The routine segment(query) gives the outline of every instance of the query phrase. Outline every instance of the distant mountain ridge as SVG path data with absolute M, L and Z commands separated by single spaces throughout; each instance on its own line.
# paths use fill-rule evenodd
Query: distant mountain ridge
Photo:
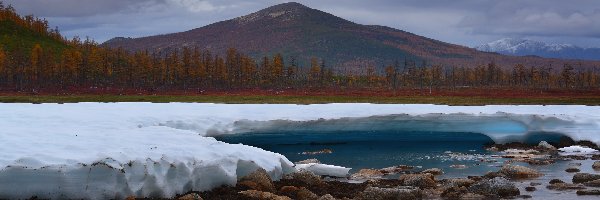
M 327 65 L 352 70 L 364 70 L 367 65 L 378 67 L 391 64 L 397 61 L 412 60 L 420 64 L 422 60 L 430 64 L 437 64 L 447 66 L 472 66 L 486 65 L 492 61 L 501 66 L 511 67 L 517 63 L 534 65 L 545 65 L 549 63 L 557 63 L 565 61 L 532 57 L 523 57 L 505 56 L 495 53 L 482 52 L 472 48 L 448 43 L 432 39 L 389 27 L 373 25 L 363 25 L 352 22 L 322 11 L 310 8 L 298 3 L 291 2 L 272 6 L 251 14 L 224 21 L 214 23 L 206 26 L 183 32 L 138 38 L 117 38 L 104 42 L 104 46 L 114 48 L 123 48 L 130 51 L 148 50 L 156 52 L 166 52 L 187 47 L 196 47 L 220 54 L 224 53 L 229 48 L 234 47 L 239 51 L 256 58 L 263 56 L 271 56 L 276 53 L 283 53 L 287 58 L 294 57 L 297 61 L 306 63 L 313 57 L 324 59 Z
M 519 56 L 525 56 L 532 55 L 549 58 L 571 59 L 594 60 L 600 60 L 600 48 L 584 48 L 569 44 L 550 44 L 539 41 L 524 39 L 504 38 L 499 40 L 478 46 L 475 48 L 481 51 L 501 53 L 501 54 Z

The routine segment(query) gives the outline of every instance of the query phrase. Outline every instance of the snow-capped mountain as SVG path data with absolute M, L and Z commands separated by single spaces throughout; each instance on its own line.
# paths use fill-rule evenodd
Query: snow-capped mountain
M 532 55 L 550 58 L 572 59 L 595 60 L 600 60 L 600 48 L 584 48 L 569 44 L 550 44 L 539 41 L 524 39 L 505 38 L 475 47 L 478 50 L 488 52 L 495 52 L 507 55 L 512 55 L 521 56 Z

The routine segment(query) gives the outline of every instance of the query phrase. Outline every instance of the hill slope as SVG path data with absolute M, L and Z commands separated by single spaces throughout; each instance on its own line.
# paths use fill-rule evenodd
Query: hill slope
M 446 65 L 467 65 L 472 66 L 486 64 L 492 61 L 505 66 L 511 66 L 517 63 L 542 65 L 543 64 L 562 62 L 563 61 L 529 57 L 510 57 L 492 53 L 480 52 L 472 48 L 446 43 L 388 27 L 357 24 L 324 12 L 296 3 L 284 3 L 264 9 L 255 13 L 184 32 L 132 39 L 128 38 L 116 38 L 103 43 L 109 47 L 121 47 L 131 51 L 144 50 L 163 52 L 184 47 L 198 47 L 216 52 L 223 52 L 230 47 L 234 47 L 242 52 L 256 57 L 276 53 L 283 53 L 287 56 L 297 57 L 301 61 L 306 61 L 312 57 L 324 58 L 331 65 L 349 67 L 363 67 L 368 64 L 378 66 L 407 58 L 416 61 L 426 60 L 430 63 L 434 63 Z
M 16 48 L 23 48 L 21 51 L 29 53 L 35 44 L 39 44 L 45 48 L 49 48 L 53 50 L 53 52 L 57 53 L 68 47 L 64 42 L 56 39 L 47 35 L 34 31 L 24 26 L 19 24 L 12 20 L 0 20 L 0 47 L 5 50 L 10 51 L 16 50 Z

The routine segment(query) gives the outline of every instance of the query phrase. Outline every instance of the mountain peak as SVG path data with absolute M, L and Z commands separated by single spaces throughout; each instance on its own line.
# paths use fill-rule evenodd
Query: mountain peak
M 291 20 L 299 17 L 311 11 L 312 9 L 302 4 L 295 2 L 287 2 L 289 3 L 284 3 L 272 6 L 259 11 L 248 15 L 235 18 L 235 20 L 241 24 L 245 24 L 256 21 L 267 19 L 277 19 L 285 21 Z

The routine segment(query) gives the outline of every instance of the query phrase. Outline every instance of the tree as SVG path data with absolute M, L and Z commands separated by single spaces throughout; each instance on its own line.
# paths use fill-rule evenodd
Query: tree
M 568 88 L 572 87 L 574 81 L 573 78 L 573 72 L 571 72 L 575 69 L 569 64 L 564 64 L 561 74 L 561 78 L 563 83 L 563 87 Z
M 6 79 L 7 77 L 7 63 L 8 61 L 7 56 L 3 49 L 0 46 L 0 84 L 1 84 L 7 81 Z
M 312 56 L 310 64 L 311 62 L 309 81 L 315 84 L 320 81 L 321 69 L 321 67 L 319 66 L 317 58 L 313 57 Z

